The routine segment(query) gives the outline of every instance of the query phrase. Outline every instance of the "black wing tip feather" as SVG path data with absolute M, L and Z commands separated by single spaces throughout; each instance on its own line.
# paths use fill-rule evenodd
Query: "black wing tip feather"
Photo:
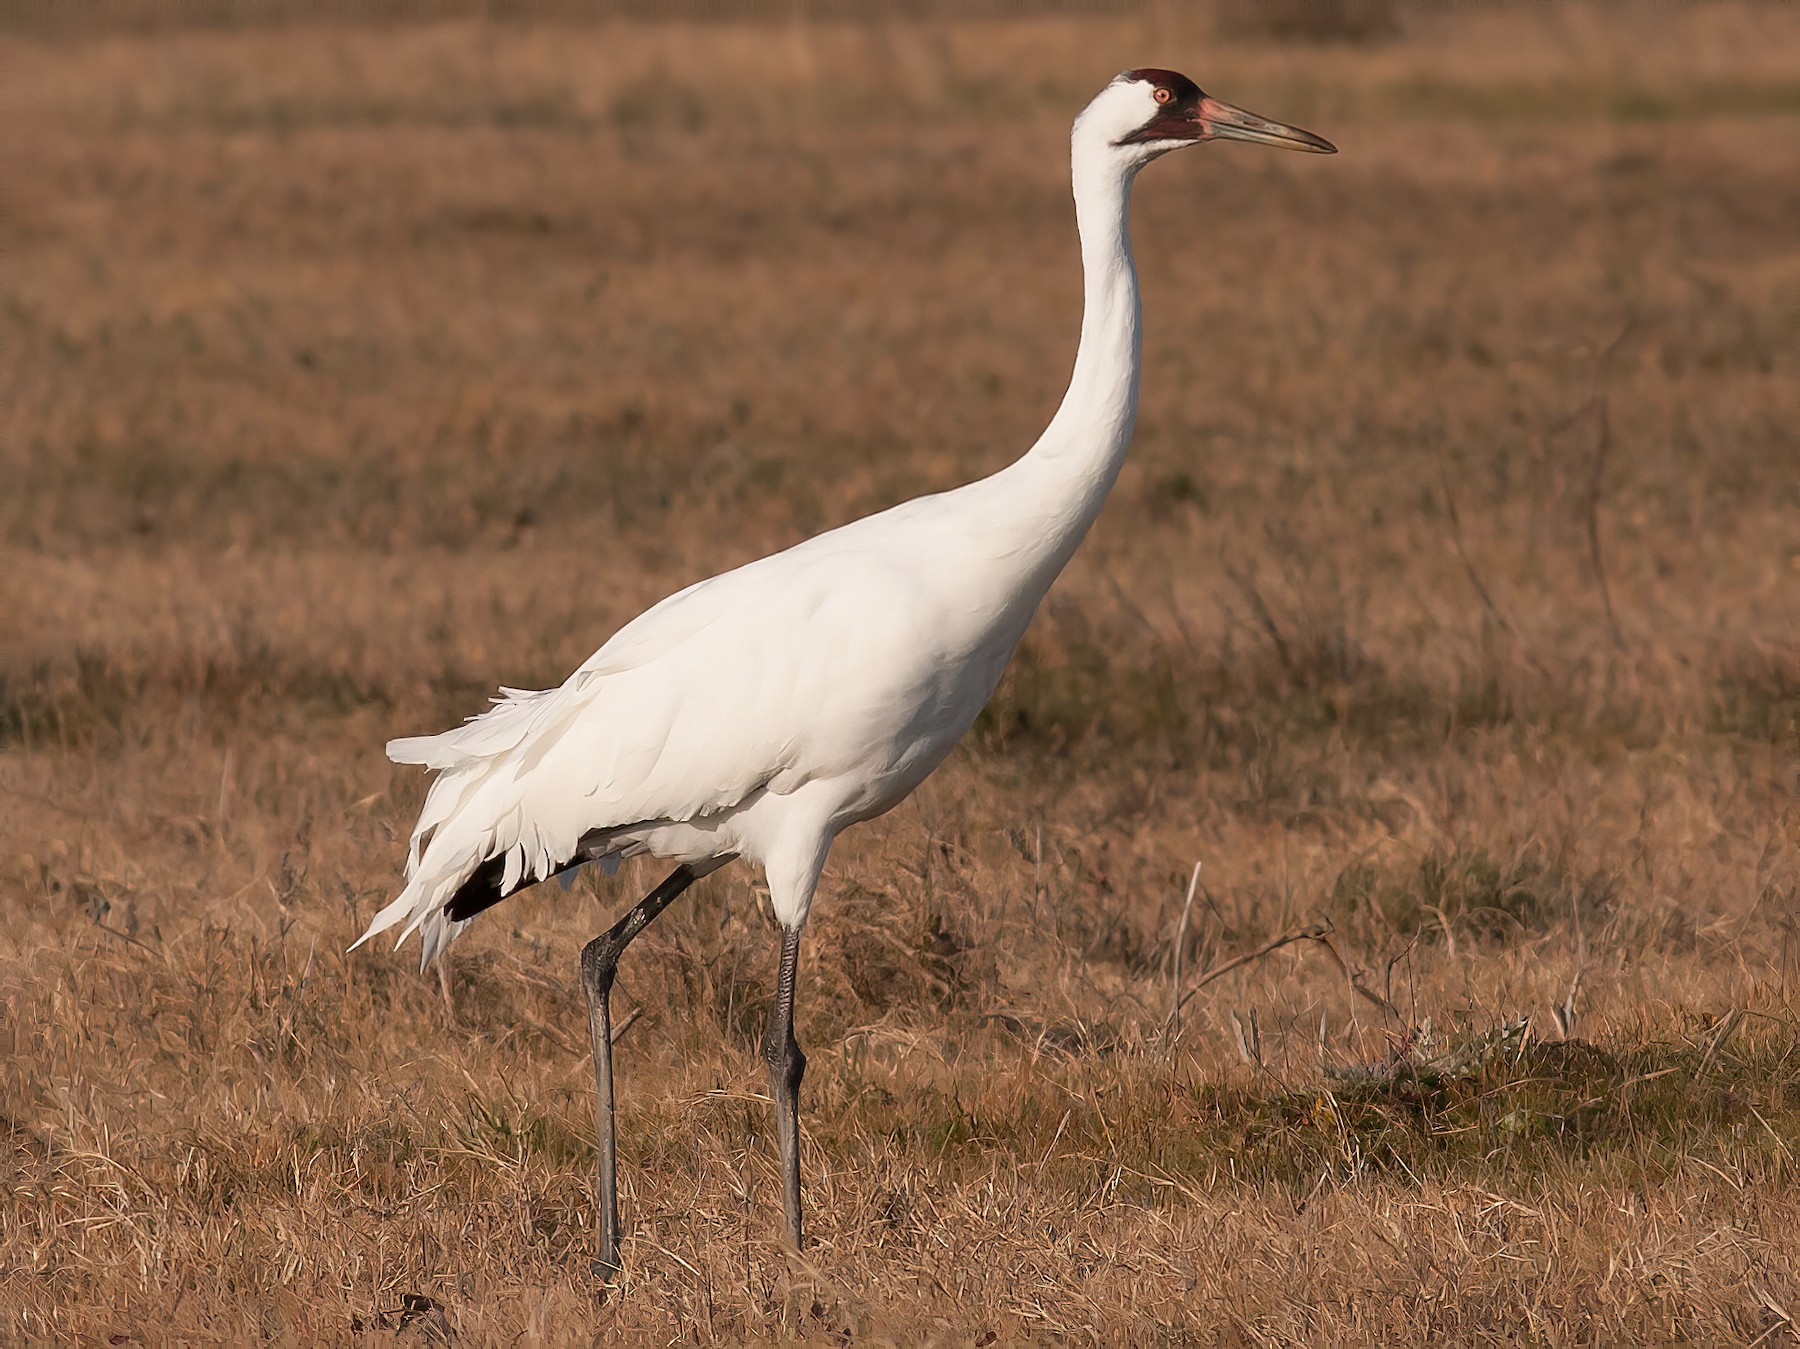
M 453 921 L 466 921 L 514 894 L 534 886 L 547 877 L 522 877 L 509 889 L 502 888 L 507 856 L 502 853 L 481 862 L 450 898 L 443 911 Z M 563 860 L 552 870 L 551 875 L 556 875 L 599 856 L 606 842 L 615 831 L 607 829 L 595 829 L 582 836 L 573 855 Z
M 446 916 L 454 921 L 465 921 L 488 909 L 518 890 L 535 884 L 535 880 L 522 880 L 510 890 L 503 889 L 502 884 L 505 868 L 505 855 L 501 854 L 483 861 L 458 888 L 445 906 Z

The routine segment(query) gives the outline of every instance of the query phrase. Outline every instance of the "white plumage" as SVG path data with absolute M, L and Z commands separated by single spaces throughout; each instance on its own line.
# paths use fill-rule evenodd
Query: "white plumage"
M 454 731 L 389 742 L 390 758 L 436 771 L 409 848 L 406 885 L 358 941 L 394 927 L 421 934 L 425 962 L 442 952 L 475 910 L 572 866 L 648 853 L 680 863 L 676 874 L 584 954 L 600 1095 L 602 1220 L 609 1264 L 618 1260 L 607 995 L 619 951 L 693 878 L 741 856 L 765 868 L 775 913 L 786 932 L 776 1014 L 766 1043 L 782 1126 L 790 1240 L 800 1241 L 795 1102 L 803 1061 L 790 1029 L 794 954 L 831 841 L 845 826 L 889 810 L 946 757 L 985 704 L 1042 598 L 1095 519 L 1123 461 L 1135 418 L 1139 365 L 1139 299 L 1126 230 L 1130 185 L 1144 163 L 1179 146 L 1225 136 L 1329 153 L 1326 141 L 1217 102 L 1173 71 L 1135 70 L 1116 78 L 1077 119 L 1071 139 L 1086 304 L 1071 385 L 1051 423 L 1024 457 L 986 479 L 879 513 L 678 592 L 624 627 L 556 690 L 506 690 L 492 708 Z
M 561 870 L 594 831 L 613 831 L 588 847 L 593 860 L 644 853 L 694 863 L 742 855 L 767 867 L 776 915 L 787 927 L 803 924 L 829 840 L 843 827 L 893 806 L 943 760 L 989 697 L 1041 596 L 1086 524 L 1086 514 L 1043 508 L 1042 476 L 1015 467 L 993 478 L 864 519 L 682 591 L 627 625 L 559 688 L 542 692 L 508 691 L 490 711 L 445 734 L 390 742 L 390 758 L 438 770 L 413 837 L 406 889 L 375 917 L 367 936 L 404 922 L 401 938 L 422 930 L 427 961 L 464 925 L 444 916 L 445 902 L 484 860 L 504 853 L 503 891 Z M 1128 432 L 1129 407 L 1108 411 L 1118 441 Z

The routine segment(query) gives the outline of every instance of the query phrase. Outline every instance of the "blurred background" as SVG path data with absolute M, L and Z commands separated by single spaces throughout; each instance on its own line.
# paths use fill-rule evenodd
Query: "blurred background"
M 1795 735 L 1800 702 L 1800 342 L 1800 10 L 1761 3 L 788 4 L 234 5 L 189 1 L 0 11 L 0 1138 L 11 1185 L 0 1206 L 0 1302 L 25 1336 L 460 1334 L 469 1337 L 1111 1338 L 1288 1342 L 1498 1335 L 1531 1313 L 1546 1340 L 1791 1338 L 1799 1310 Z M 799 988 L 816 1252 L 781 1256 L 757 1043 L 777 946 L 754 876 L 724 871 L 650 930 L 620 974 L 629 1297 L 594 1310 L 590 1098 L 574 955 L 649 873 L 509 900 L 453 951 L 446 1000 L 406 953 L 339 954 L 395 887 L 423 780 L 383 761 L 383 740 L 452 726 L 501 685 L 547 687 L 661 595 L 838 523 L 997 469 L 1031 444 L 1063 391 L 1082 295 L 1066 168 L 1069 120 L 1119 68 L 1177 67 L 1217 96 L 1330 137 L 1334 159 L 1213 145 L 1157 163 L 1138 182 L 1132 223 L 1146 311 L 1142 410 L 1131 462 L 967 746 L 907 805 L 839 842 L 816 909 Z

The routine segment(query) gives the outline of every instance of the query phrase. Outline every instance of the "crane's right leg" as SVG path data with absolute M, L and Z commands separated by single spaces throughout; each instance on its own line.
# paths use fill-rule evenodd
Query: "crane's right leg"
M 598 1199 L 602 1247 L 596 1265 L 600 1272 L 610 1273 L 619 1270 L 620 1223 L 618 1205 L 612 1057 L 612 1033 L 609 1000 L 619 958 L 626 947 L 663 909 L 698 879 L 700 873 L 685 864 L 677 867 L 662 883 L 624 915 L 612 928 L 586 945 L 581 953 L 580 968 L 588 1000 L 597 1097 L 596 1119 L 599 1152 Z

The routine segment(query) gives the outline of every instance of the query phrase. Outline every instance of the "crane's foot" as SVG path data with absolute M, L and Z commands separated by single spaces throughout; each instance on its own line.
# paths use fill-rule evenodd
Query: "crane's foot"
M 622 1268 L 616 1251 L 610 1257 L 603 1255 L 590 1261 L 590 1273 L 607 1284 L 615 1283 L 622 1272 Z

